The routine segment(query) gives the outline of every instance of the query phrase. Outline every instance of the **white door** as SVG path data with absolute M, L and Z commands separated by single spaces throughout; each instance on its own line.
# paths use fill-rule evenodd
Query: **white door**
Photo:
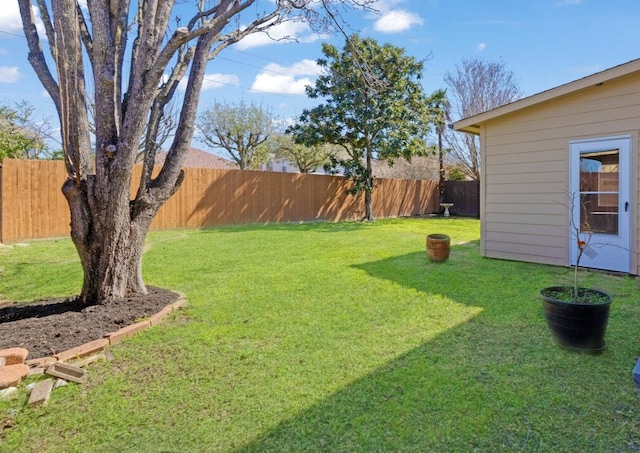
M 571 163 L 570 199 L 568 203 L 572 220 L 570 227 L 570 265 L 576 265 L 579 245 L 585 248 L 580 260 L 579 266 L 621 272 L 629 272 L 631 263 L 630 238 L 631 201 L 630 196 L 630 160 L 631 138 L 627 136 L 594 140 L 572 141 L 570 145 Z

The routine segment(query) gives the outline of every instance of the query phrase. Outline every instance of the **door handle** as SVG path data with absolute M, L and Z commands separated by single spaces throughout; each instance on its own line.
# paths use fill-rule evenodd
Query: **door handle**
M 629 202 L 625 202 L 625 212 L 629 211 L 628 210 L 629 204 Z

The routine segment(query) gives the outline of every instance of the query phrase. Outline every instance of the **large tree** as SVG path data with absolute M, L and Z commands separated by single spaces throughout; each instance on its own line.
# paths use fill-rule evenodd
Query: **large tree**
M 79 254 L 84 276 L 81 298 L 85 303 L 101 303 L 133 293 L 146 293 L 141 260 L 143 245 L 149 226 L 159 209 L 181 185 L 184 175 L 181 169 L 193 135 L 199 96 L 208 60 L 214 59 L 222 50 L 252 33 L 263 32 L 288 20 L 306 20 L 323 26 L 322 14 L 339 17 L 334 9 L 342 5 L 362 5 L 366 0 L 321 0 L 278 0 L 274 2 L 253 0 L 184 1 L 166 0 L 18 0 L 23 27 L 29 49 L 29 61 L 54 103 L 59 117 L 68 178 L 61 187 L 71 211 L 71 237 Z M 188 77 L 175 135 L 169 145 L 167 159 L 156 176 L 152 177 L 159 125 L 182 77 Z M 137 189 L 131 194 L 132 170 L 139 152 L 139 141 L 145 136 L 141 178 L 134 183 Z M 41 36 L 35 22 L 32 1 L 38 5 L 45 35 Z M 89 109 L 93 103 L 95 134 L 90 134 Z M 51 55 L 45 55 L 42 43 L 48 46 Z M 171 23 L 185 24 L 172 30 Z
M 228 156 L 243 170 L 248 169 L 257 169 L 268 160 L 266 148 L 262 146 L 276 130 L 275 118 L 270 108 L 254 103 L 248 104 L 242 101 L 237 104 L 216 102 L 210 107 L 201 113 L 197 124 L 202 135 L 200 140 L 210 147 L 224 150 Z
M 492 62 L 474 58 L 464 60 L 456 66 L 454 71 L 445 73 L 444 80 L 448 87 L 447 91 L 453 120 L 457 120 L 473 116 L 509 103 L 521 98 L 523 93 L 513 72 L 508 70 L 504 62 Z M 480 180 L 481 163 L 479 138 L 470 134 L 448 131 L 445 136 L 450 149 L 449 156 L 453 163 L 459 168 L 470 178 L 474 180 Z
M 381 46 L 374 40 L 353 35 L 347 38 L 342 52 L 330 44 L 323 44 L 323 53 L 326 58 L 317 60 L 317 64 L 326 71 L 316 79 L 315 87 L 307 86 L 306 91 L 309 98 L 325 100 L 319 106 L 303 112 L 297 124 L 289 128 L 287 132 L 293 134 L 297 142 L 312 146 L 322 143 L 327 143 L 341 146 L 346 152 L 348 158 L 333 158 L 334 166 L 341 167 L 353 182 L 352 194 L 365 193 L 365 220 L 372 220 L 372 194 L 374 187 L 373 158 L 392 162 L 400 156 L 410 160 L 412 155 L 425 155 L 428 151 L 425 141 L 432 119 L 429 113 L 430 99 L 426 96 L 420 83 L 424 63 L 404 54 L 404 49 L 387 44 Z

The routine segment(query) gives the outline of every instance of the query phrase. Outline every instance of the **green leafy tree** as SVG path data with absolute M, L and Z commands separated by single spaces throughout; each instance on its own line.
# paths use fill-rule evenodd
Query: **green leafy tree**
M 360 7 L 370 4 L 372 0 L 279 0 L 275 2 L 251 0 L 184 1 L 169 0 L 17 0 L 29 53 L 29 62 L 55 105 L 59 121 L 68 177 L 61 188 L 70 208 L 71 237 L 79 255 L 84 277 L 80 298 L 85 303 L 103 303 L 132 294 L 147 294 L 142 274 L 142 253 L 147 232 L 158 211 L 179 188 L 185 178 L 182 168 L 194 134 L 199 98 L 208 63 L 228 47 L 252 34 L 269 32 L 271 28 L 292 21 L 305 21 L 317 32 L 329 32 L 345 6 Z M 160 124 L 182 78 L 186 80 L 174 134 L 167 143 L 167 157 L 157 173 L 153 172 L 160 136 Z M 134 166 L 140 155 L 140 143 L 143 138 L 142 169 L 138 181 L 132 181 Z M 33 2 L 37 4 L 42 24 L 36 24 Z M 91 134 L 89 108 L 93 105 L 94 130 Z M 47 56 L 42 46 L 48 46 Z
M 278 135 L 273 138 L 271 146 L 276 157 L 286 159 L 295 165 L 301 173 L 310 173 L 331 163 L 331 158 L 337 156 L 340 150 L 336 145 L 327 144 L 323 143 L 309 146 L 304 144 L 296 143 L 292 136 L 288 135 Z
M 385 160 L 391 164 L 400 156 L 410 160 L 412 155 L 424 155 L 429 151 L 424 140 L 431 124 L 429 101 L 420 83 L 424 64 L 406 55 L 403 49 L 387 44 L 380 46 L 374 39 L 362 39 L 356 34 L 347 39 L 342 53 L 335 47 L 325 43 L 322 50 L 325 57 L 316 63 L 326 71 L 316 81 L 315 87 L 308 86 L 306 90 L 308 96 L 313 99 L 323 99 L 324 103 L 314 108 L 303 112 L 298 122 L 286 131 L 294 135 L 296 142 L 312 146 L 322 143 L 338 145 L 346 151 L 347 157 L 332 157 L 332 166 L 344 169 L 345 176 L 353 181 L 352 194 L 365 193 L 365 220 L 372 220 L 372 193 L 374 188 L 373 159 Z
M 16 103 L 13 107 L 8 105 L 0 105 L 0 161 L 5 158 L 40 159 L 60 158 L 59 153 L 54 152 L 46 143 L 46 138 L 50 137 L 51 128 L 46 120 L 36 121 L 33 116 L 35 111 L 34 107 L 26 101 Z
M 447 180 L 452 181 L 463 181 L 467 180 L 467 175 L 458 167 L 453 167 L 449 169 Z
M 257 169 L 268 160 L 267 148 L 263 145 L 275 131 L 276 119 L 270 109 L 254 103 L 248 104 L 242 101 L 237 104 L 225 104 L 216 102 L 213 106 L 201 113 L 198 123 L 198 127 L 202 134 L 201 140 L 207 145 L 215 149 L 223 149 L 232 160 L 243 170 Z

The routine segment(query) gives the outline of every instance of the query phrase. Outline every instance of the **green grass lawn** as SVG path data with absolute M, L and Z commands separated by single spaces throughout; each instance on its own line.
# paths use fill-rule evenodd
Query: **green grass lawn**
M 637 279 L 582 272 L 584 284 L 604 289 L 614 295 L 605 351 L 598 355 L 573 352 L 556 346 L 547 330 L 537 292 L 541 287 L 572 282 L 572 271 L 565 268 L 482 258 L 479 254 L 479 221 L 435 218 L 352 223 L 259 226 L 151 233 L 143 268 L 147 284 L 183 291 L 190 305 L 162 324 L 110 349 L 115 360 L 90 365 L 90 383 L 55 389 L 47 408 L 26 409 L 26 396 L 0 403 L 0 421 L 12 419 L 13 427 L 3 432 L 0 451 L 77 452 L 281 452 L 500 451 L 589 452 L 636 451 L 640 449 L 640 402 L 631 373 L 640 352 L 640 306 Z M 17 301 L 77 293 L 81 280 L 79 264 L 69 240 L 57 240 L 0 248 L 0 294 Z M 424 237 L 431 233 L 448 233 L 452 240 L 451 259 L 438 265 L 427 260 Z

